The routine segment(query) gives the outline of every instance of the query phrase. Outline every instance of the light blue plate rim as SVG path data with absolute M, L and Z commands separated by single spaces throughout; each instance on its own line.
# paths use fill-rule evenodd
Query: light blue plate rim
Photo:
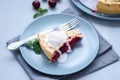
M 91 60 L 89 60 L 88 64 L 84 65 L 82 68 L 74 70 L 74 71 L 67 72 L 59 73 L 53 73 L 40 70 L 39 68 L 31 64 L 30 63 L 27 59 L 26 56 L 25 56 L 23 51 L 21 47 L 20 48 L 21 53 L 24 59 L 31 67 L 40 72 L 50 75 L 54 75 L 58 76 L 71 74 L 79 71 L 83 69 L 89 65 L 95 58 L 97 54 L 99 47 L 99 38 L 96 30 L 93 25 L 88 22 L 84 19 L 80 17 L 70 14 L 62 13 L 58 14 L 52 14 L 44 16 L 41 17 L 33 21 L 33 22 L 29 24 L 27 28 L 23 31 L 20 37 L 20 41 L 21 40 L 24 38 L 24 34 L 30 25 L 38 20 L 39 20 L 46 17 L 53 16 L 63 15 L 64 16 L 70 16 L 75 17 L 79 19 L 84 21 L 85 23 L 89 24 L 90 28 L 92 29 L 95 34 L 94 34 L 96 38 L 96 42 L 97 46 L 95 52 L 94 50 L 95 55 L 93 56 L 92 56 Z
M 120 20 L 120 17 L 116 18 L 118 17 L 113 17 L 115 18 L 111 17 L 103 16 L 97 14 L 93 12 L 82 4 L 77 0 L 71 0 L 72 2 L 73 3 L 81 10 L 86 13 L 94 17 L 107 20 Z

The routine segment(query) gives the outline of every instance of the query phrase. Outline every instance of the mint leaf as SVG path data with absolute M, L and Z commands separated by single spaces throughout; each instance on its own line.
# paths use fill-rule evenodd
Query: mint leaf
M 35 18 L 39 16 L 39 13 L 35 13 L 33 16 L 33 18 Z
M 39 45 L 39 42 L 36 38 L 33 42 L 33 47 L 35 45 Z
M 33 42 L 31 41 L 29 41 L 28 45 L 31 46 L 33 45 Z
M 32 49 L 33 42 L 31 41 L 29 41 L 27 45 L 26 43 L 26 48 L 28 49 Z
M 36 54 L 40 54 L 41 52 L 41 50 L 39 46 L 38 45 L 34 45 L 33 50 Z
M 36 40 L 34 40 L 33 45 L 33 50 L 36 54 L 40 54 L 41 50 L 40 45 L 39 47 L 39 42 L 36 38 Z
M 37 11 L 41 13 L 43 12 L 43 9 L 42 8 L 38 8 Z
M 26 48 L 31 50 L 32 48 L 30 45 L 26 44 L 26 46 L 25 44 Z
M 33 18 L 39 17 L 38 16 L 43 14 L 47 12 L 49 10 L 47 9 L 38 8 L 37 10 L 38 12 L 33 15 Z
M 43 9 L 42 12 L 44 13 L 48 11 L 48 9 Z
M 37 11 L 41 13 L 44 13 L 48 11 L 48 9 L 37 8 L 39 9 Z
M 32 41 L 27 42 L 29 43 L 27 45 L 26 43 L 26 48 L 32 50 L 37 54 L 40 54 L 41 52 L 41 48 L 39 44 L 39 41 L 36 39 Z

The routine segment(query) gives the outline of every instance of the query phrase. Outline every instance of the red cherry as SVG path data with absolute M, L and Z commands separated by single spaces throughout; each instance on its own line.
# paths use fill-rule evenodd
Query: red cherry
M 40 6 L 40 2 L 38 0 L 34 0 L 32 4 L 35 9 L 38 9 Z
M 48 3 L 51 8 L 54 8 L 56 6 L 57 0 L 48 0 Z

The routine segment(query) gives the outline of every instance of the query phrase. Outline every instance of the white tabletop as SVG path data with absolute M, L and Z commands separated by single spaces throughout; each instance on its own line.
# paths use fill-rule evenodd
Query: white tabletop
M 22 33 L 25 28 L 33 21 L 36 19 L 33 19 L 33 15 L 36 11 L 34 10 L 32 6 L 32 1 L 34 0 L 0 0 L 0 52 L 1 50 L 0 59 L 0 80 L 30 80 L 30 79 L 25 72 L 18 62 L 16 60 L 9 50 L 6 47 L 6 41 L 7 41 Z M 112 44 L 113 48 L 118 54 L 120 57 L 120 36 L 119 38 L 120 30 L 120 21 L 110 21 L 98 19 L 90 16 L 87 16 L 89 20 L 96 28 L 102 35 L 104 38 Z M 119 77 L 120 71 L 120 61 L 117 62 L 106 67 L 93 73 L 81 78 L 80 80 L 120 80 L 120 75 Z M 46 2 L 42 2 L 45 0 L 38 0 L 41 1 L 41 7 L 46 8 L 48 8 L 48 10 L 47 14 L 43 14 L 45 15 L 57 13 L 59 13 L 68 8 L 69 7 L 77 13 L 80 13 L 80 11 L 77 7 L 72 4 L 70 0 L 60 0 L 57 5 L 55 9 L 50 9 L 47 3 L 47 0 Z

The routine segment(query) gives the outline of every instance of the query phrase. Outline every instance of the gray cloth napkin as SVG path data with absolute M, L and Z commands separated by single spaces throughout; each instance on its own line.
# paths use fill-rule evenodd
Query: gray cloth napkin
M 117 54 L 116 54 L 112 48 L 112 46 L 98 33 L 100 44 L 100 45 L 97 57 L 94 60 L 91 64 L 84 69 L 75 73 L 67 75 L 60 76 L 48 75 L 37 71 L 27 64 L 24 60 L 21 54 L 20 55 L 20 51 L 19 49 L 15 50 L 11 50 L 12 53 L 21 65 L 26 72 L 30 78 L 32 80 L 54 80 L 58 79 L 65 80 L 71 80 L 80 79 L 80 77 L 84 76 L 100 69 L 119 60 L 119 58 Z M 5 43 L 8 45 L 11 43 L 19 40 L 20 36 L 15 37 L 14 39 L 10 40 L 7 42 Z M 69 8 L 64 11 L 62 12 L 65 13 L 74 14 L 74 12 L 70 9 Z

